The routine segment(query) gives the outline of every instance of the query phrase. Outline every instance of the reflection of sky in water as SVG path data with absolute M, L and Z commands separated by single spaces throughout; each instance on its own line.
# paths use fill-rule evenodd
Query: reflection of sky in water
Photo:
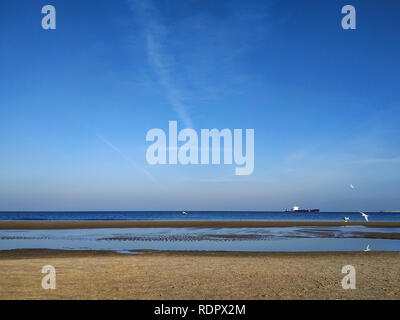
M 361 226 L 342 226 L 340 227 L 298 227 L 276 228 L 138 228 L 116 229 L 112 228 L 102 229 L 76 229 L 54 230 L 0 230 L 0 250 L 24 248 L 38 248 L 84 250 L 104 250 L 123 251 L 143 249 L 164 250 L 201 250 L 224 251 L 363 251 L 369 243 L 371 250 L 386 251 L 400 251 L 400 240 L 355 238 L 346 238 L 355 233 L 378 233 L 382 232 L 387 233 L 395 232 L 400 234 L 400 228 L 369 228 Z

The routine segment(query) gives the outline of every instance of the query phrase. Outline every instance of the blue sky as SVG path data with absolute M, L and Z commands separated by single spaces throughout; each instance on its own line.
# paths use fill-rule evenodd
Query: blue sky
M 396 1 L 217 1 L 213 0 L 123 1 L 16 1 L 7 0 L 0 3 L 0 210 L 280 210 L 297 204 L 303 207 L 317 207 L 327 211 L 400 209 L 400 104 L 399 81 L 400 67 L 399 18 L 400 4 Z M 234 165 L 148 165 L 145 156 L 149 143 L 145 141 L 146 132 L 153 128 L 168 129 L 168 120 L 178 120 L 178 128 L 251 128 L 255 130 L 255 170 L 251 176 L 234 176 Z M 357 15 L 357 30 L 341 29 L 341 7 L 347 4 L 355 5 Z M 57 30 L 41 29 L 41 7 L 48 3 L 56 7 Z

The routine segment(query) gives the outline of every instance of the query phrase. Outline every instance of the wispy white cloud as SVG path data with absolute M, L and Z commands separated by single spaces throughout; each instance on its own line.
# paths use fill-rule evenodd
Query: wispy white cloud
M 354 160 L 349 162 L 351 164 L 395 164 L 400 163 L 400 157 L 393 157 L 389 158 L 370 158 Z
M 134 0 L 129 0 L 128 3 L 143 27 L 145 34 L 146 48 L 149 62 L 166 92 L 168 100 L 174 110 L 177 114 L 181 121 L 183 121 L 186 127 L 193 127 L 193 122 L 188 111 L 190 107 L 184 101 L 184 94 L 177 84 L 175 82 L 172 76 L 175 67 L 172 57 L 167 53 L 166 46 L 166 41 L 165 37 L 167 28 L 160 21 L 158 12 L 154 5 L 150 1 Z
M 306 151 L 301 150 L 290 154 L 284 159 L 284 163 L 290 163 L 299 161 L 303 160 L 306 156 Z
M 149 172 L 140 166 L 117 147 L 112 143 L 101 135 L 100 134 L 96 134 L 97 137 L 105 144 L 110 148 L 120 155 L 122 158 L 134 167 L 140 171 L 146 176 L 155 184 L 159 186 L 161 186 L 160 182 Z

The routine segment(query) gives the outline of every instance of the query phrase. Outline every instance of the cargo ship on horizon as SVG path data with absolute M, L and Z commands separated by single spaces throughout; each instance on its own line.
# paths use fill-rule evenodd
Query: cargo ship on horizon
M 320 209 L 304 209 L 298 208 L 300 207 L 296 205 L 294 206 L 290 210 L 286 209 L 285 212 L 302 212 L 319 213 L 320 211 Z

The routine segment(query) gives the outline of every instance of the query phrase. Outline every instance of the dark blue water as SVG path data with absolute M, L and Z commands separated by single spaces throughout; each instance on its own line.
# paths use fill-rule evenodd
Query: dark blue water
M 206 220 L 210 221 L 227 220 L 243 220 L 286 221 L 329 221 L 334 222 L 341 221 L 346 216 L 350 217 L 350 221 L 365 221 L 359 212 L 337 212 L 303 213 L 271 212 L 239 211 L 187 211 L 188 215 L 183 215 L 181 211 L 94 211 L 87 212 L 0 212 L 0 221 L 97 221 L 160 221 L 183 220 Z M 369 221 L 381 221 L 400 222 L 400 213 L 389 213 L 369 212 Z

